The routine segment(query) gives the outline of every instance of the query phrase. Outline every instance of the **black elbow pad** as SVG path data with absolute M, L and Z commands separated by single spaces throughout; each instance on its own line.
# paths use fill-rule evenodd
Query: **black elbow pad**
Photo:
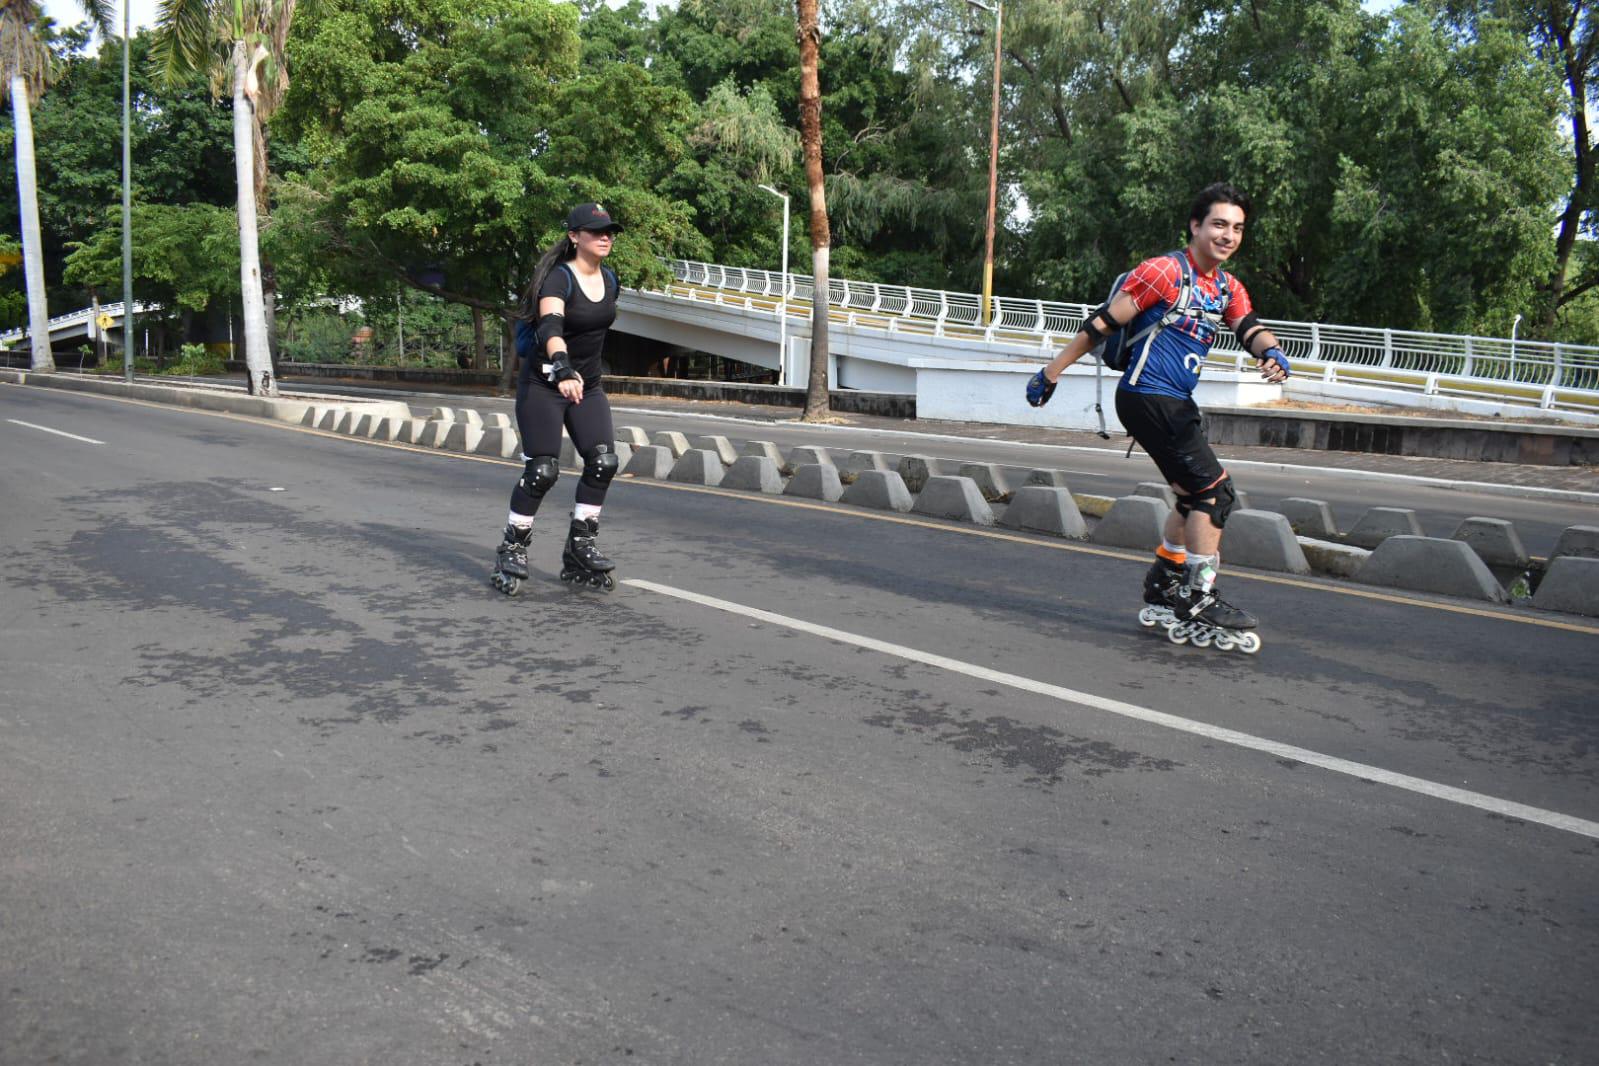
M 538 319 L 536 331 L 537 350 L 541 353 L 546 352 L 549 340 L 555 337 L 564 337 L 564 315 L 557 313 L 550 313 L 542 316 Z
M 1248 345 L 1249 341 L 1254 334 L 1264 329 L 1255 313 L 1251 312 L 1238 322 L 1234 328 L 1236 337 L 1239 344 L 1245 351 L 1249 351 Z

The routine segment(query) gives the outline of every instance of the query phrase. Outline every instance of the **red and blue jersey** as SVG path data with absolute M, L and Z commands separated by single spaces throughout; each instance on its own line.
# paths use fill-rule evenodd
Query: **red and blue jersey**
M 1204 362 L 1222 325 L 1234 327 L 1253 310 L 1247 290 L 1235 277 L 1219 269 L 1202 275 L 1185 249 L 1194 282 L 1188 311 L 1155 334 L 1145 357 L 1146 338 L 1137 341 L 1118 387 L 1136 392 L 1187 398 L 1194 392 Z M 1183 284 L 1183 268 L 1174 255 L 1163 255 L 1143 261 L 1129 273 L 1120 290 L 1133 298 L 1140 312 L 1124 329 L 1130 338 L 1160 320 L 1179 301 Z

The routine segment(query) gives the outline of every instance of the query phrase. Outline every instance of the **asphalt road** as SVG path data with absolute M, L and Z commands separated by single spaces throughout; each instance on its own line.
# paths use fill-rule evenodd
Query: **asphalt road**
M 485 581 L 516 465 L 343 438 L 232 417 L 0 385 L 0 838 L 0 1061 L 157 1064 L 852 1063 L 1594 1062 L 1599 1056 L 1592 990 L 1599 985 L 1599 627 L 1580 619 L 1231 572 L 1229 596 L 1264 618 L 1265 649 L 1255 657 L 1171 645 L 1135 625 L 1140 556 L 826 505 L 627 480 L 615 485 L 600 538 L 625 580 L 611 595 L 572 590 L 555 579 L 572 474 L 554 490 L 533 549 L 536 578 L 513 600 Z
M 1272 508 L 1286 497 L 1314 498 L 1327 502 L 1340 529 L 1348 531 L 1371 506 L 1413 509 L 1426 535 L 1449 537 L 1468 516 L 1511 520 L 1530 554 L 1547 556 L 1564 527 L 1599 523 L 1599 478 L 1591 473 L 1479 463 L 1383 456 L 1354 456 L 1302 450 L 1222 447 L 1217 450 L 1254 507 Z M 1085 443 L 1059 444 L 984 438 L 979 429 L 963 430 L 957 423 L 939 426 L 946 432 L 928 432 L 924 423 L 870 419 L 866 425 L 834 426 L 801 424 L 792 416 L 771 419 L 734 405 L 663 403 L 630 396 L 612 396 L 618 425 L 639 425 L 647 431 L 678 430 L 691 436 L 717 434 L 736 439 L 769 439 L 785 450 L 800 445 L 926 455 L 957 462 L 985 462 L 1025 469 L 1045 467 L 1067 471 L 1072 491 L 1111 496 L 1127 495 L 1140 483 L 1161 480 L 1152 462 L 1139 450 L 1128 456 L 1125 436 L 1105 444 L 1088 434 L 1035 433 L 1038 438 L 1071 436 Z M 460 406 L 511 413 L 514 405 L 505 398 L 317 383 L 289 385 L 288 390 L 402 399 L 421 415 L 434 406 Z M 1526 495 L 1506 495 L 1493 487 L 1529 477 L 1578 488 L 1539 493 L 1534 485 Z M 1332 461 L 1355 464 L 1342 469 L 1328 464 Z

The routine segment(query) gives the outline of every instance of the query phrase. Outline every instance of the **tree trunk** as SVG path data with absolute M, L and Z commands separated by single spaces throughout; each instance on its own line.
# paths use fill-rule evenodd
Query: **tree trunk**
M 25 277 L 29 315 L 29 331 L 32 353 L 31 367 L 36 371 L 55 370 L 49 330 L 49 320 L 43 268 L 41 235 L 37 202 L 37 183 L 29 97 L 25 81 L 19 74 L 11 78 L 10 91 L 13 108 L 16 163 Z
M 809 375 L 803 421 L 825 420 L 830 414 L 828 387 L 828 336 L 830 231 L 827 210 L 822 162 L 821 101 L 819 82 L 819 41 L 817 0 L 796 0 L 801 64 L 800 102 L 802 143 L 810 203 L 810 233 L 813 250 L 813 304 Z
M 1541 324 L 1544 336 L 1552 336 L 1569 277 L 1570 262 L 1585 217 L 1595 196 L 1596 162 L 1588 124 L 1586 92 L 1587 57 L 1579 53 L 1579 43 L 1568 29 L 1554 14 L 1556 8 L 1552 4 L 1546 22 L 1548 35 L 1558 47 L 1562 59 L 1568 95 L 1571 103 L 1573 168 L 1572 186 L 1566 206 L 1559 219 L 1556 238 L 1556 263 L 1547 285 L 1550 296 Z
M 508 392 L 515 388 L 518 369 L 518 359 L 515 347 L 515 321 L 512 316 L 507 315 L 502 318 L 502 341 L 505 353 L 502 362 L 500 378 L 500 390 Z
M 272 372 L 264 304 L 257 224 L 254 155 L 254 105 L 245 91 L 250 69 L 250 51 L 245 41 L 235 41 L 233 53 L 233 125 L 240 243 L 244 341 L 248 386 L 251 394 L 278 396 L 277 382 Z
M 482 370 L 487 368 L 487 354 L 484 317 L 482 309 L 474 307 L 472 313 L 474 340 L 474 345 L 471 363 L 472 370 Z

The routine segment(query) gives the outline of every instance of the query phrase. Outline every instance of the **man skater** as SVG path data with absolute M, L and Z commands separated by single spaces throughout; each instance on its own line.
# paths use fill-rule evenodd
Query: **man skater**
M 1147 259 L 1130 272 L 1108 303 L 1090 313 L 1078 335 L 1028 383 L 1028 401 L 1038 407 L 1048 400 L 1063 370 L 1120 330 L 1127 338 L 1127 363 L 1116 392 L 1116 411 L 1123 425 L 1151 457 L 1176 493 L 1176 510 L 1165 520 L 1164 539 L 1143 584 L 1146 609 L 1139 618 L 1147 625 L 1165 624 L 1172 640 L 1255 652 L 1261 647 L 1254 616 L 1218 598 L 1215 587 L 1222 530 L 1237 498 L 1230 478 L 1208 444 L 1193 395 L 1206 356 L 1223 324 L 1232 329 L 1243 349 L 1260 362 L 1260 375 L 1272 383 L 1288 377 L 1288 361 L 1273 334 L 1258 322 L 1243 284 L 1220 268 L 1241 246 L 1251 205 L 1247 196 L 1229 184 L 1208 185 L 1194 200 L 1189 217 L 1190 242 L 1185 250 Z

